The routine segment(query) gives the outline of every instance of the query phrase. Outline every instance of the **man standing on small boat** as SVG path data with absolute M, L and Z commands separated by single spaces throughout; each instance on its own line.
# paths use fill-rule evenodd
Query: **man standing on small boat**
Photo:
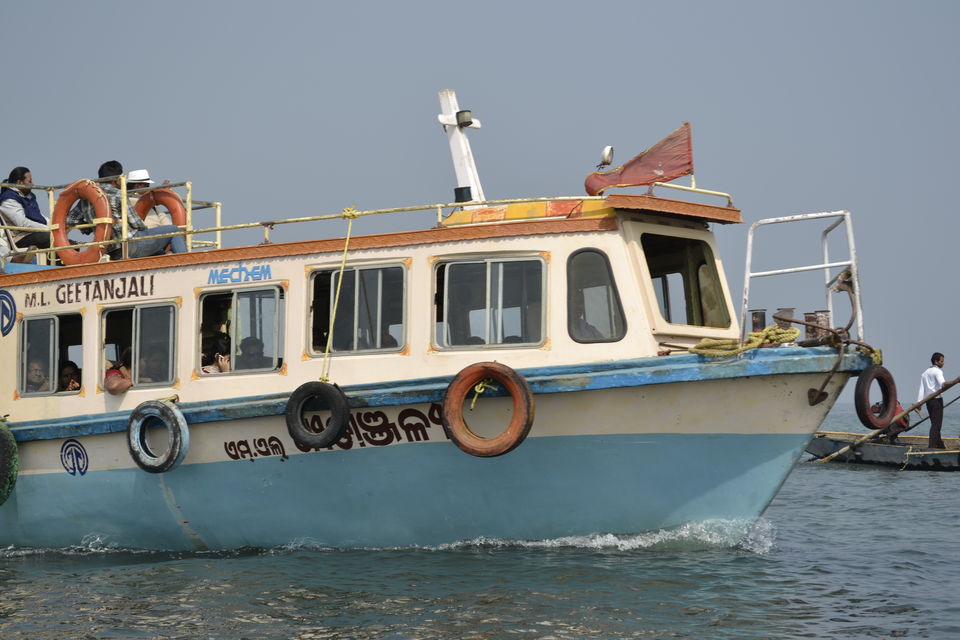
M 945 383 L 942 367 L 945 361 L 944 354 L 935 351 L 931 357 L 931 366 L 922 373 L 918 398 L 918 402 L 936 392 L 944 390 L 960 382 L 960 376 Z M 945 445 L 941 436 L 944 403 L 941 395 L 926 402 L 927 409 L 931 424 L 929 433 L 928 448 L 933 449 L 944 449 Z

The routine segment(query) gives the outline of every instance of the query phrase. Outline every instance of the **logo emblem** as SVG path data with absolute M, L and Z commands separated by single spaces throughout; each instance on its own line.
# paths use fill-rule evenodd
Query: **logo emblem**
M 75 439 L 66 439 L 61 447 L 60 455 L 62 464 L 65 470 L 71 475 L 84 475 L 88 469 L 89 463 L 87 452 L 81 443 Z
M 0 290 L 0 335 L 5 336 L 11 332 L 14 326 L 16 318 L 16 305 L 13 296 L 5 290 Z

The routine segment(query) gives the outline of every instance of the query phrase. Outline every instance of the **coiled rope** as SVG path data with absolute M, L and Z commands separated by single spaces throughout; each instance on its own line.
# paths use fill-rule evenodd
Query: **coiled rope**
M 698 354 L 708 357 L 723 357 L 735 355 L 757 348 L 764 344 L 781 344 L 795 341 L 800 334 L 800 330 L 796 328 L 785 329 L 775 325 L 771 325 L 760 331 L 749 333 L 746 341 L 741 346 L 738 339 L 720 339 L 704 338 L 696 345 L 689 348 L 689 352 Z

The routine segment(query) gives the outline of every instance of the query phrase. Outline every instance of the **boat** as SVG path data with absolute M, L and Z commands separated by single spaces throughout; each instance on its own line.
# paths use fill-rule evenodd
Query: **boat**
M 185 253 L 105 260 L 102 247 L 119 240 L 123 251 L 134 238 L 110 239 L 108 212 L 93 242 L 23 253 L 48 256 L 47 264 L 5 263 L 0 279 L 0 355 L 10 365 L 0 370 L 0 489 L 0 545 L 49 548 L 97 545 L 164 550 L 213 550 L 306 544 L 345 549 L 436 545 L 481 539 L 536 540 L 602 533 L 631 534 L 704 521 L 751 521 L 763 514 L 850 377 L 876 365 L 864 345 L 858 287 L 837 289 L 839 273 L 859 284 L 856 257 L 779 270 L 824 272 L 826 302 L 848 294 L 857 313 L 853 334 L 824 328 L 833 338 L 797 342 L 797 329 L 745 330 L 751 278 L 776 274 L 751 271 L 749 254 L 741 309 L 733 303 L 711 226 L 743 222 L 729 194 L 697 188 L 689 164 L 690 186 L 666 181 L 656 146 L 617 169 L 594 172 L 592 191 L 623 187 L 645 163 L 655 166 L 645 192 L 485 201 L 465 134 L 480 123 L 445 90 L 439 119 L 448 136 L 458 181 L 454 201 L 384 210 L 354 210 L 248 225 L 219 225 L 197 225 L 192 182 L 164 186 L 170 201 L 191 248 Z M 401 215 L 410 211 L 436 212 L 437 223 L 427 229 L 353 236 L 352 221 L 363 215 Z M 849 212 L 824 212 L 763 220 L 750 227 L 750 241 L 760 225 L 812 220 L 852 233 Z M 96 180 L 55 186 L 54 222 L 73 199 L 98 198 Z M 243 226 L 263 228 L 263 244 L 224 248 L 219 234 Z M 269 231 L 279 224 L 301 224 L 300 241 L 270 242 Z M 132 386 L 120 394 L 107 391 L 108 377 L 126 368 Z M 319 220 L 336 227 L 337 237 L 316 237 Z M 54 378 L 68 360 L 76 366 L 59 385 Z
M 943 437 L 945 449 L 931 449 L 927 447 L 929 437 L 899 434 L 893 443 L 882 437 L 851 446 L 866 435 L 861 433 L 818 431 L 807 446 L 806 451 L 816 459 L 822 459 L 846 447 L 851 448 L 837 456 L 831 461 L 849 463 L 894 467 L 903 470 L 953 471 L 960 469 L 960 438 Z

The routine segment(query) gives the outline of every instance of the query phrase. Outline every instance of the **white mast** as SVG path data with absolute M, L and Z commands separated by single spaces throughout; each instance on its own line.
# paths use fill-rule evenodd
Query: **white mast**
M 465 128 L 481 128 L 481 122 L 473 117 L 470 110 L 460 110 L 455 92 L 449 88 L 439 92 L 441 112 L 437 117 L 447 133 L 458 186 L 455 192 L 457 202 L 485 200 L 474 159 L 466 133 Z

